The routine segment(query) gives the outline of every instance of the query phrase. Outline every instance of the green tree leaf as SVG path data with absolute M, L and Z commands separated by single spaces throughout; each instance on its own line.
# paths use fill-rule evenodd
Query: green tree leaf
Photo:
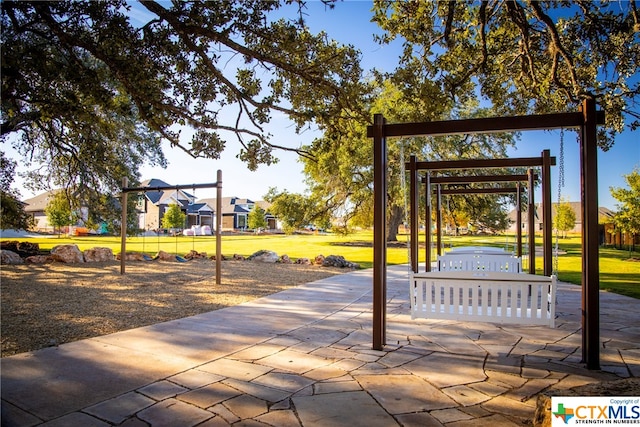
M 630 173 L 623 176 L 629 188 L 610 187 L 611 195 L 619 202 L 617 205 L 618 210 L 614 217 L 614 223 L 619 229 L 634 236 L 640 234 L 640 169 L 636 168 Z
M 45 207 L 45 213 L 49 222 L 54 228 L 58 228 L 59 234 L 62 227 L 73 225 L 76 221 L 76 217 L 74 212 L 71 207 L 71 203 L 67 194 L 63 191 L 55 191 Z
M 563 235 L 566 239 L 566 232 L 573 229 L 575 227 L 576 219 L 576 215 L 569 202 L 564 200 L 560 200 L 560 202 L 556 205 L 556 209 L 554 221 L 554 227 L 558 230 L 563 232 L 565 234 Z
M 254 205 L 254 208 L 249 212 L 248 217 L 248 224 L 249 228 L 254 230 L 267 228 L 266 211 L 258 205 Z
M 182 211 L 179 205 L 175 203 L 173 203 L 168 206 L 162 217 L 161 223 L 163 228 L 170 229 L 182 229 L 185 225 L 186 218 L 186 214 Z

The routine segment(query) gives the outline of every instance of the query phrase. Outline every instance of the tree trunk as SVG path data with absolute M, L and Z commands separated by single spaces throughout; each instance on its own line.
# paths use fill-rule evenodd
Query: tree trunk
M 391 206 L 390 213 L 387 228 L 387 241 L 392 242 L 398 241 L 397 239 L 398 227 L 402 224 L 403 216 L 403 208 L 399 206 Z

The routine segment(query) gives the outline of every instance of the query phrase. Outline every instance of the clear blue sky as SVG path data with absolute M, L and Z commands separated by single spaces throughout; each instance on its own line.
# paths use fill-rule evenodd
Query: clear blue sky
M 261 200 L 270 187 L 303 194 L 306 187 L 301 165 L 294 154 L 285 152 L 278 153 L 280 163 L 270 166 L 260 166 L 256 172 L 249 171 L 244 164 L 235 158 L 239 149 L 236 141 L 229 139 L 227 149 L 220 160 L 192 159 L 180 150 L 166 147 L 165 151 L 169 164 L 168 169 L 142 167 L 142 179 L 157 178 L 172 184 L 183 184 L 215 182 L 217 169 L 221 169 L 223 173 L 223 195 Z M 325 31 L 329 37 L 345 44 L 352 44 L 362 51 L 362 67 L 366 70 L 373 68 L 390 71 L 396 67 L 400 43 L 390 46 L 380 46 L 373 41 L 373 33 L 380 33 L 379 28 L 371 22 L 371 1 L 346 1 L 337 4 L 334 10 L 327 9 L 320 1 L 307 2 L 308 9 L 307 22 L 312 32 Z M 640 167 L 640 143 L 638 133 L 627 131 L 617 137 L 614 147 L 607 152 L 600 151 L 598 161 L 599 191 L 599 205 L 615 209 L 615 202 L 610 195 L 609 186 L 626 187 L 623 177 L 636 167 Z M 550 149 L 552 156 L 559 156 L 559 131 L 525 132 L 516 149 L 509 154 L 513 157 L 524 157 L 539 156 L 543 149 Z M 578 146 L 575 133 L 565 131 L 565 163 L 566 185 L 562 193 L 564 197 L 574 201 L 580 201 Z M 295 134 L 293 126 L 283 117 L 275 115 L 269 129 L 276 143 L 291 146 L 298 146 L 311 141 L 317 134 L 309 132 L 300 136 Z M 557 166 L 552 171 L 553 201 L 557 199 Z M 195 193 L 198 198 L 214 197 L 216 190 L 199 190 Z M 27 198 L 32 195 L 21 188 L 22 197 Z M 136 6 L 135 14 L 143 12 Z M 296 6 L 290 6 L 292 12 Z

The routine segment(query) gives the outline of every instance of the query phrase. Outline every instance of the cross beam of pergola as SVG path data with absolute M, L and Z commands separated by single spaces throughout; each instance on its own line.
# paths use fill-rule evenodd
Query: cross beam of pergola
M 597 143 L 597 125 L 604 123 L 604 113 L 596 110 L 595 99 L 584 99 L 579 112 L 524 116 L 504 117 L 413 123 L 387 124 L 382 114 L 374 114 L 374 124 L 367 127 L 367 136 L 373 138 L 374 152 L 374 206 L 373 321 L 372 340 L 374 349 L 381 351 L 386 343 L 386 223 L 388 153 L 386 141 L 387 137 L 449 135 L 566 128 L 578 128 L 580 136 L 580 172 L 582 219 L 582 359 L 588 369 L 599 369 L 599 271 L 598 248 L 599 243 L 598 218 Z
M 535 274 L 535 242 L 532 241 L 535 231 L 532 225 L 534 223 L 535 207 L 533 188 L 534 184 L 539 178 L 538 174 L 533 174 L 533 169 L 529 169 L 527 174 L 472 175 L 438 176 L 432 176 L 428 174 L 421 179 L 425 187 L 428 202 L 431 194 L 430 185 L 436 185 L 436 207 L 437 255 L 442 255 L 442 234 L 441 195 L 485 194 L 516 194 L 516 256 L 522 257 L 522 235 L 521 182 L 529 181 L 529 214 L 528 218 L 529 224 L 529 270 L 531 274 Z M 516 183 L 515 187 L 466 188 L 442 189 L 441 185 L 460 184 L 470 184 L 472 183 Z M 426 259 L 430 259 L 430 245 L 427 245 Z M 430 230 L 430 215 L 426 216 L 427 221 L 426 228 Z

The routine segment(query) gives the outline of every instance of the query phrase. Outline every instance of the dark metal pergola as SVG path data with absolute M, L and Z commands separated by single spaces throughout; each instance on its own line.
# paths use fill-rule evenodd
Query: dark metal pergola
M 442 255 L 442 212 L 441 195 L 488 194 L 507 194 L 516 193 L 516 256 L 522 257 L 522 211 L 521 202 L 522 192 L 521 183 L 529 182 L 529 221 L 533 224 L 535 206 L 533 188 L 534 182 L 540 178 L 530 169 L 528 174 L 472 175 L 440 176 L 432 176 L 428 174 L 422 178 L 422 182 L 425 186 L 425 191 L 427 195 L 427 211 L 429 206 L 432 185 L 436 186 L 436 207 L 437 251 L 437 255 Z M 473 183 L 515 183 L 515 187 L 466 188 L 442 189 L 442 185 L 461 184 L 471 184 Z M 532 241 L 534 235 L 531 226 L 529 232 L 529 269 L 531 274 L 535 274 L 535 245 Z M 430 216 L 427 216 L 426 228 L 430 228 Z M 425 259 L 430 259 L 430 247 L 428 247 Z M 530 175 L 534 176 L 533 181 L 529 181 Z
M 441 256 L 440 194 L 486 194 L 517 193 L 517 234 L 518 256 L 522 256 L 521 216 L 520 195 L 519 186 L 508 188 L 473 188 L 449 190 L 440 190 L 440 184 L 461 183 L 520 182 L 525 180 L 529 181 L 529 268 L 530 274 L 535 274 L 535 230 L 533 226 L 535 209 L 533 186 L 538 177 L 530 168 L 528 174 L 495 175 L 449 176 L 432 177 L 431 172 L 435 170 L 446 170 L 476 168 L 481 169 L 512 167 L 529 167 L 538 166 L 542 167 L 543 182 L 543 211 L 544 215 L 543 246 L 544 274 L 548 276 L 552 275 L 552 241 L 551 206 L 550 167 L 556 164 L 556 157 L 550 157 L 550 150 L 543 150 L 541 157 L 500 159 L 486 159 L 418 162 L 415 156 L 411 156 L 410 160 L 406 165 L 411 174 L 410 206 L 411 230 L 411 263 L 412 271 L 418 272 L 418 196 L 417 192 L 418 170 L 424 170 L 428 171 L 422 182 L 426 184 L 426 192 L 427 212 L 431 212 L 431 185 L 436 183 L 438 192 L 437 201 L 437 252 Z M 431 239 L 431 216 L 426 214 L 426 255 L 425 271 L 431 271 L 431 247 L 429 243 Z
M 128 183 L 127 178 L 123 178 L 121 193 L 122 200 L 121 223 L 121 257 L 120 274 L 125 275 L 126 246 L 127 202 L 127 195 L 131 192 L 141 192 L 188 189 L 217 188 L 216 207 L 216 229 L 215 233 L 216 239 L 216 285 L 221 284 L 221 238 L 222 216 L 222 208 L 221 204 L 222 198 L 222 171 L 218 169 L 215 183 L 205 183 L 185 185 L 147 187 L 127 187 Z
M 374 114 L 374 125 L 367 127 L 367 136 L 373 138 L 374 152 L 374 230 L 373 291 L 373 348 L 381 351 L 386 343 L 386 216 L 387 192 L 387 138 L 405 136 L 425 136 L 503 132 L 508 131 L 541 130 L 578 127 L 580 136 L 580 174 L 582 217 L 582 359 L 588 369 L 599 369 L 599 268 L 598 249 L 599 243 L 598 220 L 597 143 L 597 125 L 604 123 L 604 113 L 596 110 L 595 99 L 585 99 L 582 104 L 579 112 L 538 115 L 411 123 L 387 124 L 382 114 Z

